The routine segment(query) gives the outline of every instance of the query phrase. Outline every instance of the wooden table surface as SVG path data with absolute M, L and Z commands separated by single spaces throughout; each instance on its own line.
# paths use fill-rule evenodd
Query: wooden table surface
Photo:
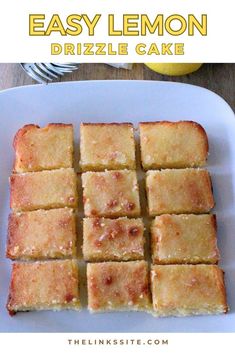
M 222 96 L 235 111 L 235 64 L 204 64 L 200 70 L 192 74 L 179 77 L 169 77 L 160 75 L 150 70 L 142 64 L 135 64 L 132 70 L 116 69 L 104 64 L 81 64 L 78 70 L 71 74 L 66 75 L 59 81 L 91 80 L 104 80 L 109 79 L 113 80 L 117 79 L 136 80 L 159 80 L 181 82 L 193 84 L 207 88 Z M 35 82 L 28 76 L 27 76 L 18 64 L 0 64 L 0 90 L 12 87 L 32 84 Z

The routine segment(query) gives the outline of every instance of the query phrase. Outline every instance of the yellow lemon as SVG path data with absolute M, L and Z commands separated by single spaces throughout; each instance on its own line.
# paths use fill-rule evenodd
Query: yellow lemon
M 199 69 L 202 65 L 202 63 L 145 63 L 146 66 L 152 70 L 156 72 L 164 75 L 177 76 L 188 74 L 193 72 Z

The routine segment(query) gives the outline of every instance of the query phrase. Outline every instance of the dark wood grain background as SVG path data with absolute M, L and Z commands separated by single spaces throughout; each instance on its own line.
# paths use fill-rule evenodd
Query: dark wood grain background
M 108 79 L 113 80 L 119 79 L 132 80 L 157 80 L 181 82 L 197 85 L 210 89 L 224 98 L 235 111 L 235 64 L 205 64 L 196 72 L 192 74 L 178 77 L 171 77 L 160 75 L 152 71 L 142 64 L 135 64 L 132 70 L 116 69 L 104 64 L 81 64 L 78 70 L 71 74 L 66 75 L 59 81 L 91 80 L 104 80 Z M 33 84 L 35 83 L 31 78 L 27 76 L 18 64 L 0 64 L 0 90 L 12 87 Z

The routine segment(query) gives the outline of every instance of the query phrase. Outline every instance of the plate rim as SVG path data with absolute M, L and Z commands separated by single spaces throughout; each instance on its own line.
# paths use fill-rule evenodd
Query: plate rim
M 235 112 L 228 102 L 221 96 L 217 93 L 208 88 L 201 86 L 189 83 L 171 81 L 157 80 L 129 80 L 127 79 L 123 80 L 119 79 L 115 80 L 107 79 L 109 80 L 81 80 L 57 82 L 53 82 L 45 84 L 41 84 L 35 83 L 28 85 L 24 85 L 12 87 L 5 89 L 0 91 L 0 97 L 2 95 L 20 90 L 35 89 L 41 89 L 45 87 L 47 88 L 57 86 L 87 84 L 93 84 L 97 85 L 101 83 L 102 84 L 113 84 L 120 83 L 137 84 L 135 83 L 142 84 L 152 84 L 169 85 L 182 86 L 180 87 L 186 86 L 196 90 L 203 90 L 220 100 L 230 109 L 235 117 Z

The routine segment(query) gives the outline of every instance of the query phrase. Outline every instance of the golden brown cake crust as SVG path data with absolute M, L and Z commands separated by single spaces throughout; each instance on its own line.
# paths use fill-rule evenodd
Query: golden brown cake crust
M 83 223 L 83 253 L 85 261 L 110 261 L 119 260 L 123 261 L 132 260 L 140 260 L 144 258 L 144 227 L 142 219 L 129 219 L 125 217 L 116 219 L 98 218 L 84 218 Z
M 217 246 L 216 229 L 216 219 L 215 215 L 174 215 L 164 214 L 166 215 L 157 216 L 152 223 L 151 228 L 151 237 L 152 259 L 154 264 L 195 264 L 204 263 L 211 264 L 216 264 L 220 258 Z
M 209 147 L 207 135 L 203 127 L 199 124 L 193 121 L 180 121 L 176 122 L 164 121 L 157 121 L 155 122 L 143 122 L 139 123 L 140 131 L 141 157 L 142 163 L 144 169 L 175 168 L 196 167 L 205 166 L 209 149 Z
M 136 165 L 135 160 L 135 150 L 134 129 L 132 123 L 82 123 L 80 126 L 80 149 L 81 155 L 80 166 L 83 171 L 97 171 L 121 169 L 135 169 Z
M 79 278 L 77 262 L 74 260 L 59 260 L 55 261 L 35 262 L 26 262 L 14 263 L 12 266 L 12 273 L 7 308 L 10 314 L 13 315 L 18 311 L 62 309 L 72 308 L 76 309 L 80 308 L 79 289 Z
M 73 166 L 73 124 L 51 123 L 42 128 L 34 124 L 29 124 L 19 129 L 14 138 L 13 145 L 16 155 L 14 167 L 14 172 L 26 172 L 48 170 L 62 168 L 68 168 Z
M 20 213 L 14 213 L 9 215 L 8 228 L 8 236 L 6 256 L 14 260 L 16 259 L 33 260 L 38 259 L 71 258 L 76 256 L 76 219 L 74 210 L 67 208 L 62 209 L 42 210 Z
M 113 125 L 115 126 L 126 125 L 130 127 L 133 127 L 133 124 L 129 122 L 125 122 L 119 123 L 115 122 L 109 123 L 84 123 L 84 122 L 80 124 L 83 126 L 113 126 Z
M 166 213 L 174 214 L 187 213 L 193 213 L 197 214 L 204 213 L 208 213 L 214 206 L 214 200 L 212 190 L 211 178 L 207 170 L 201 169 L 188 168 L 186 169 L 167 169 L 159 171 L 148 171 L 146 174 L 146 188 L 147 192 L 149 213 L 151 216 L 160 215 Z
M 76 208 L 78 200 L 77 189 L 77 175 L 71 167 L 66 169 L 61 169 L 50 171 L 33 172 L 20 174 L 13 174 L 10 178 L 10 206 L 15 211 L 29 211 L 39 209 L 45 209 L 67 207 Z
M 129 262 L 109 262 L 88 264 L 87 269 L 88 291 L 88 308 L 91 312 L 123 310 L 140 310 L 144 311 L 149 310 L 150 306 L 149 281 L 148 280 L 148 266 L 146 261 L 131 261 Z
M 226 313 L 228 309 L 226 300 L 226 296 L 224 283 L 223 272 L 218 266 L 214 265 L 153 265 L 151 273 L 151 281 L 153 301 L 153 307 L 154 313 L 158 316 L 167 316 L 171 315 L 176 316 L 198 315 L 209 314 L 217 314 Z
M 139 190 L 137 180 L 136 172 L 127 170 L 120 170 L 116 171 L 96 172 L 87 172 L 82 174 L 83 198 L 85 216 L 92 217 L 96 217 L 100 216 L 107 217 L 119 217 L 123 216 L 138 217 L 140 214 Z

